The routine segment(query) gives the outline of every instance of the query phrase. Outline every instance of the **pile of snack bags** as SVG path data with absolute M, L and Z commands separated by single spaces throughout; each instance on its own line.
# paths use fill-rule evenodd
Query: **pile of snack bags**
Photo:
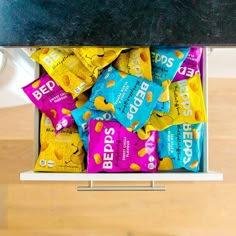
M 30 57 L 40 64 L 46 72 L 37 79 L 26 86 L 22 89 L 41 112 L 40 133 L 40 152 L 34 168 L 35 171 L 65 172 L 85 172 L 89 173 L 108 172 L 152 172 L 177 170 L 182 168 L 186 171 L 198 172 L 203 153 L 203 146 L 204 124 L 207 120 L 202 88 L 201 65 L 202 47 L 180 48 L 168 48 L 146 47 L 135 48 L 103 47 L 79 47 L 75 48 L 38 48 Z

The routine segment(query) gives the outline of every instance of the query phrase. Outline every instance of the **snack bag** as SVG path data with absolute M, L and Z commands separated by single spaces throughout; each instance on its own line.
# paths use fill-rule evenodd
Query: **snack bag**
M 83 106 L 88 100 L 88 96 L 83 93 L 79 95 L 75 100 L 75 104 L 76 108 L 79 108 Z
M 178 70 L 178 69 L 185 59 L 189 51 L 189 48 L 151 48 L 152 71 L 153 81 L 157 83 L 161 86 L 163 87 L 163 92 L 159 98 L 155 108 L 154 110 L 162 111 L 165 112 L 169 112 L 170 107 L 169 96 L 169 86 L 174 77 Z
M 31 58 L 37 62 L 42 65 L 47 72 L 63 89 L 65 91 L 72 94 L 73 98 L 77 97 L 77 96 L 91 87 L 95 82 L 95 78 L 88 70 L 83 64 L 76 56 L 73 52 L 71 52 L 66 48 L 61 50 L 57 48 L 42 48 L 32 54 Z
M 161 170 L 173 170 L 181 168 L 184 168 L 190 171 L 197 172 L 199 171 L 199 166 L 203 152 L 203 145 L 204 123 L 195 124 L 191 124 L 185 123 L 178 125 L 174 125 L 162 131 L 157 132 L 159 136 L 158 145 L 158 154 L 160 159 L 160 163 L 158 169 Z
M 102 69 L 107 66 L 114 61 L 125 48 L 115 48 L 95 47 L 80 47 L 78 48 L 72 48 L 72 49 L 75 54 L 84 65 L 96 79 L 99 75 Z
M 118 121 L 127 128 L 129 128 L 134 131 L 136 131 L 143 126 L 149 118 L 158 98 L 162 91 L 162 87 L 157 84 L 141 78 L 131 75 L 124 73 L 126 72 L 119 71 L 110 66 L 108 69 L 104 70 L 102 74 L 99 77 L 96 83 L 92 89 L 92 93 L 89 99 L 91 109 L 94 109 L 112 112 Z
M 126 52 L 121 52 L 121 53 L 113 65 L 117 70 L 123 71 L 128 74 L 131 74 L 135 76 L 144 78 L 152 82 L 151 58 L 150 55 L 150 48 L 148 47 L 144 47 L 142 48 L 135 48 L 130 50 Z
M 206 113 L 204 101 L 202 89 L 200 75 L 196 73 L 192 78 L 179 81 L 172 83 L 169 88 L 170 92 L 170 103 L 171 105 L 169 113 L 166 113 L 157 111 L 153 111 L 150 119 L 147 124 L 151 124 L 156 130 L 161 130 L 165 129 L 170 126 L 185 123 L 189 123 L 194 124 L 202 122 L 207 122 L 207 118 Z
M 123 126 L 119 122 L 111 121 L 89 120 L 89 141 L 88 162 L 87 171 L 88 173 L 107 172 L 156 172 L 158 165 L 159 161 L 157 153 L 157 144 L 158 134 L 156 131 L 152 131 L 147 139 L 143 140 L 139 139 L 136 133 L 130 132 Z
M 26 94 L 39 110 L 44 113 L 50 118 L 57 133 L 64 128 L 70 127 L 75 124 L 73 118 L 71 115 L 71 110 L 74 110 L 76 108 L 74 99 L 72 98 L 71 94 L 64 92 L 64 90 L 52 80 L 48 74 L 45 74 L 40 77 L 28 85 L 22 88 Z
M 61 47 L 60 46 L 59 50 L 67 54 L 73 53 L 73 50 L 71 48 Z
M 78 131 L 76 126 L 69 128 L 64 129 L 61 133 L 55 136 L 55 131 L 49 118 L 44 114 L 42 114 L 40 130 L 40 141 L 41 147 L 40 151 L 39 156 L 35 164 L 34 171 L 57 172 L 84 172 L 84 163 L 85 153 L 83 149 L 83 144 L 78 134 Z
M 187 79 L 193 77 L 196 73 L 200 73 L 200 62 L 202 54 L 202 48 L 200 47 L 191 47 L 189 52 L 186 58 L 182 64 L 179 68 L 172 82 L 175 82 L 180 80 Z
M 85 150 L 88 151 L 88 124 L 89 120 L 93 119 L 96 120 L 115 120 L 115 119 L 114 115 L 110 112 L 101 111 L 99 110 L 95 110 L 90 108 L 88 103 L 85 104 L 85 105 L 72 111 L 72 113 L 71 113 L 78 127 L 79 133 L 80 136 L 83 142 Z

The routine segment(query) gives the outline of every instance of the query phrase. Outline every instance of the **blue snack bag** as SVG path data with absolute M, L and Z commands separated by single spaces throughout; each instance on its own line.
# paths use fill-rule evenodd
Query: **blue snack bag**
M 190 171 L 197 172 L 199 171 L 199 166 L 202 154 L 203 154 L 203 143 L 204 123 L 193 124 L 185 123 L 180 125 L 174 125 L 162 131 L 159 131 L 158 150 L 158 155 L 161 160 L 159 165 L 158 170 L 172 170 L 182 168 L 184 168 Z
M 155 48 L 151 48 L 151 52 L 152 70 L 153 81 L 163 87 L 163 92 L 159 98 L 155 108 L 153 109 L 164 112 L 169 112 L 170 108 L 169 93 L 169 86 L 171 82 L 174 78 L 179 68 L 187 56 L 189 52 L 190 48 L 157 48 L 153 47 Z
M 93 109 L 111 112 L 121 124 L 127 128 L 129 128 L 133 131 L 137 131 L 139 128 L 143 127 L 146 122 L 149 118 L 154 108 L 159 97 L 163 91 L 163 88 L 156 83 L 146 80 L 146 79 L 137 77 L 115 69 L 111 65 L 100 75 L 97 81 L 92 89 L 92 93 L 89 99 L 90 107 Z
M 85 105 L 72 111 L 71 114 L 74 119 L 76 124 L 78 127 L 79 134 L 81 139 L 83 142 L 85 150 L 88 151 L 88 124 L 89 120 L 93 119 L 94 120 L 110 120 L 114 121 L 115 119 L 114 115 L 110 112 L 106 112 L 98 110 L 93 110 L 89 107 L 89 103 L 87 102 Z

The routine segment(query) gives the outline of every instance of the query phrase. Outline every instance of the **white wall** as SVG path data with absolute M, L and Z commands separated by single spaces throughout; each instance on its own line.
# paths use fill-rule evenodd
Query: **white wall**
M 19 105 L 25 104 L 31 102 L 28 98 L 24 93 L 21 88 L 31 82 L 34 77 L 34 63 L 21 49 L 17 48 L 7 48 L 2 49 L 7 56 L 7 61 L 6 65 L 4 69 L 0 74 L 0 108 Z
M 236 48 L 214 48 L 212 52 L 209 53 L 208 62 L 208 77 L 211 78 L 236 78 Z

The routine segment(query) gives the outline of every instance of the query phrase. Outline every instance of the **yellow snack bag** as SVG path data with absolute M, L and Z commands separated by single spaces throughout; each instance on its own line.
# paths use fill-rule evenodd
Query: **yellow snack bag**
M 75 106 L 78 108 L 83 106 L 88 100 L 88 96 L 83 93 L 81 94 L 76 98 L 75 102 Z
M 114 64 L 114 67 L 119 70 L 134 75 L 138 77 L 143 77 L 152 82 L 151 58 L 150 53 L 150 48 L 148 47 L 144 47 L 142 48 L 135 48 L 130 50 L 126 52 L 122 52 L 119 56 Z
M 72 94 L 73 98 L 77 97 L 77 96 L 91 87 L 95 82 L 95 78 L 83 64 L 70 49 L 65 48 L 59 49 L 61 48 L 41 48 L 31 55 L 31 58 L 37 62 L 42 65 L 47 72 L 63 89 L 65 91 Z
M 170 113 L 161 112 L 154 110 L 147 124 L 149 124 L 148 129 L 152 129 L 154 127 L 155 130 L 162 130 L 172 125 L 187 123 L 194 124 L 202 122 L 207 122 L 207 118 L 206 114 L 204 101 L 200 76 L 198 72 L 192 78 L 175 82 L 171 84 L 169 88 L 170 96 Z
M 62 47 L 62 49 L 60 46 L 59 50 L 65 53 L 72 53 L 73 52 L 71 48 Z
M 40 132 L 40 142 L 41 144 L 40 153 L 35 165 L 34 171 L 53 172 L 83 172 L 85 167 L 84 163 L 85 153 L 83 148 L 83 144 L 79 136 L 77 127 L 75 126 L 70 128 L 66 128 L 59 134 L 55 135 L 55 131 L 50 120 L 46 115 L 42 114 Z
M 95 78 L 99 78 L 98 77 L 102 69 L 108 65 L 116 59 L 124 48 L 115 48 L 95 47 L 80 47 L 78 48 L 72 48 L 72 49 L 75 54 L 88 70 L 92 73 Z

